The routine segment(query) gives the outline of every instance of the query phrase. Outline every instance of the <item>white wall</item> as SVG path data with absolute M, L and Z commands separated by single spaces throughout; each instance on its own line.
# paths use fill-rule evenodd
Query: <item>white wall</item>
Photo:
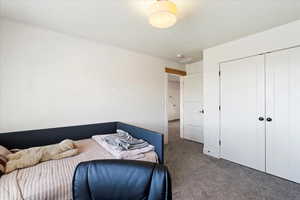
M 200 62 L 196 62 L 191 64 L 187 64 L 185 68 L 188 75 L 198 73 L 202 73 L 203 71 L 203 61 L 198 61 Z
M 180 119 L 180 82 L 172 81 L 168 81 L 168 120 L 171 120 Z
M 218 144 L 219 138 L 219 129 L 220 125 L 218 108 L 219 104 L 219 63 L 233 59 L 241 58 L 258 54 L 281 49 L 291 47 L 296 45 L 300 45 L 300 20 L 294 22 L 260 33 L 253 35 L 212 48 L 204 50 L 204 107 L 205 111 L 204 120 L 204 153 L 217 157 L 219 157 L 220 149 Z
M 123 121 L 158 131 L 163 133 L 165 124 L 165 79 L 164 66 L 177 67 L 175 63 L 158 58 L 90 41 L 82 38 L 78 38 L 1 19 L 0 26 L 0 132 L 23 130 L 54 127 L 112 121 Z

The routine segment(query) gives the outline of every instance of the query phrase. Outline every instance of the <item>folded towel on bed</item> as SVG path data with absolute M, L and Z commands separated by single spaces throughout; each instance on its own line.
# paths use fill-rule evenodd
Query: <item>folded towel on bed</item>
M 124 131 L 118 129 L 116 134 L 106 135 L 104 138 L 105 142 L 113 146 L 115 146 L 116 149 L 121 151 L 128 150 L 140 149 L 148 146 L 149 144 L 145 141 L 141 139 L 138 139 L 133 137 L 128 133 Z
M 105 138 L 109 136 L 114 136 L 117 134 L 109 134 L 107 135 L 96 135 L 92 137 L 92 138 L 106 150 L 114 156 L 119 159 L 139 159 L 144 157 L 145 156 L 144 154 L 151 151 L 154 151 L 155 147 L 147 143 L 147 146 L 142 148 L 129 150 L 122 150 L 114 145 L 112 145 L 106 142 Z

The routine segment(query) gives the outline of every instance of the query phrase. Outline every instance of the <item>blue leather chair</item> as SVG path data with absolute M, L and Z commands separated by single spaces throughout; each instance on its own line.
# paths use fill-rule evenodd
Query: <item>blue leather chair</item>
M 160 164 L 139 161 L 117 160 L 96 160 L 80 163 L 76 168 L 73 179 L 73 200 L 172 200 L 171 179 L 168 170 L 164 165 Z

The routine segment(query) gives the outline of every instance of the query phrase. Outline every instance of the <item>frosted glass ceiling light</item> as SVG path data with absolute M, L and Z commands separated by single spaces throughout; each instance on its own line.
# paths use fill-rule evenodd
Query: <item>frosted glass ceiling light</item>
M 153 26 L 157 28 L 168 28 L 172 26 L 176 23 L 177 19 L 177 15 L 176 17 L 177 12 L 177 8 L 175 4 L 167 0 L 157 0 L 150 8 L 150 10 L 149 23 Z

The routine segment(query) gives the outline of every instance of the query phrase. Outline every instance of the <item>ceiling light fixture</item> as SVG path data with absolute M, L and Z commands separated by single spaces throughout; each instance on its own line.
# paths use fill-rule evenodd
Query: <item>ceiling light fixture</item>
M 157 28 L 168 28 L 172 26 L 176 23 L 177 19 L 177 8 L 175 4 L 170 1 L 166 0 L 157 0 L 150 8 L 150 10 L 149 23 L 153 26 Z

